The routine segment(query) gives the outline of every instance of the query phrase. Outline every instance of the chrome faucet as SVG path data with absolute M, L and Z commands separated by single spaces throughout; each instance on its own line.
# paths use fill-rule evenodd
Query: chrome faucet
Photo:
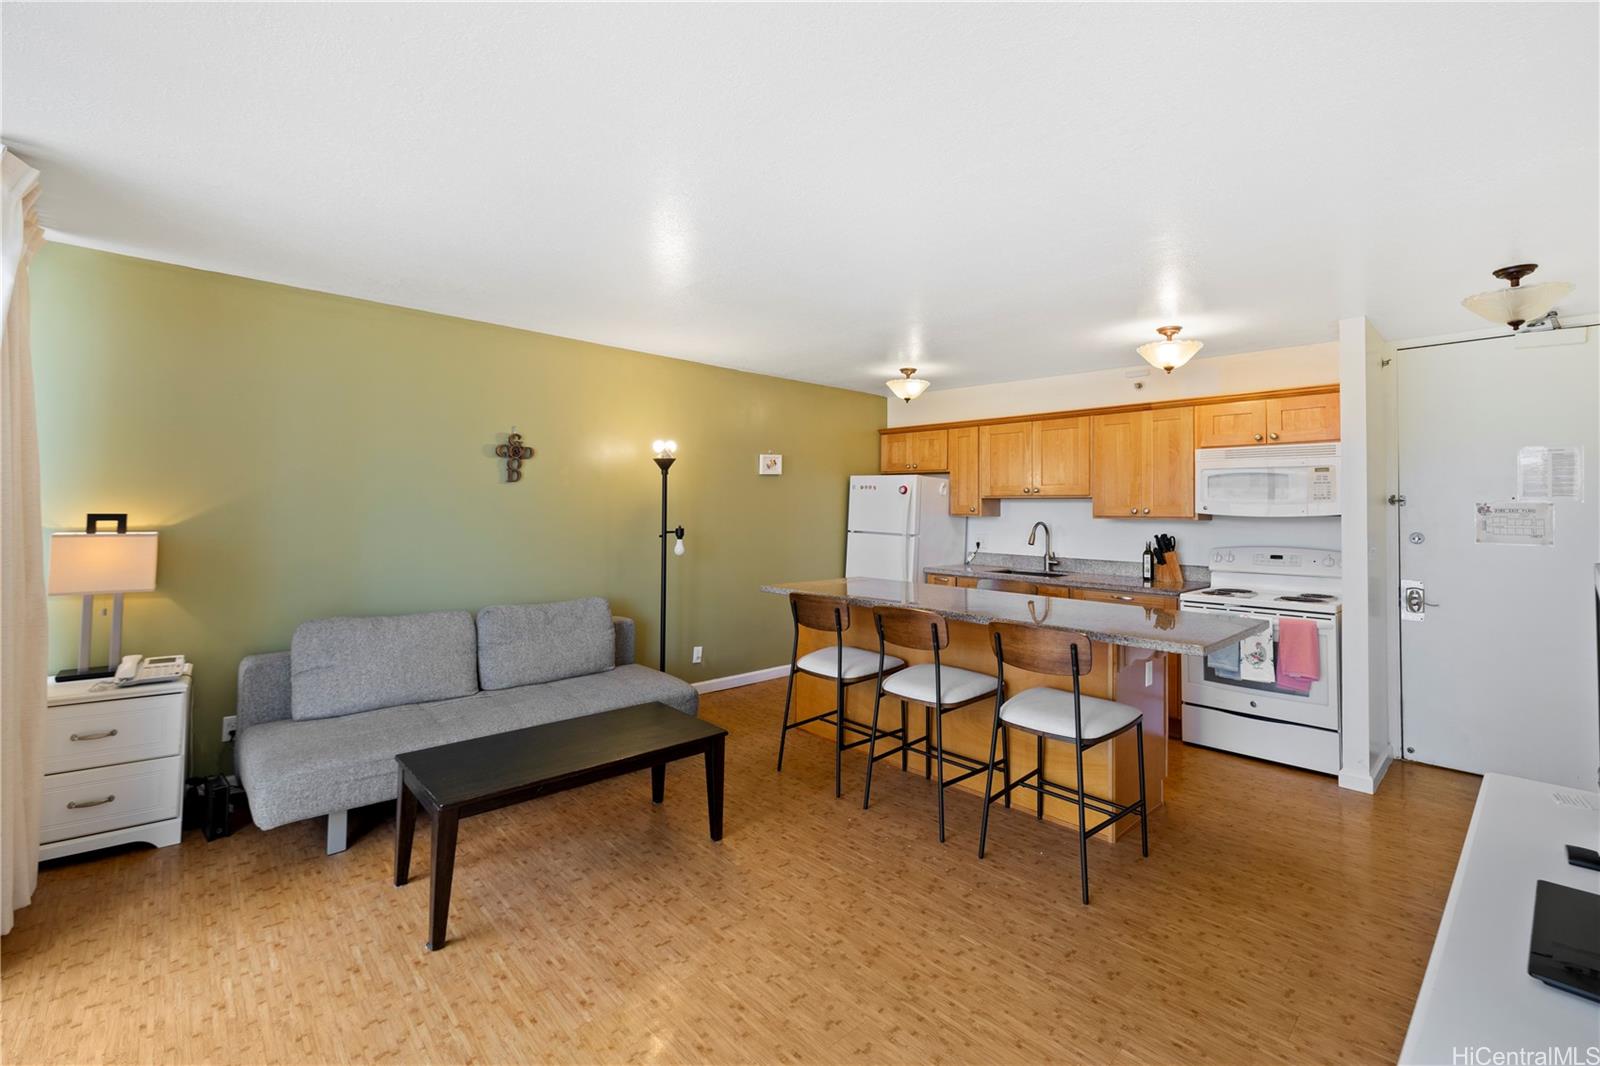
M 1045 545 L 1043 561 L 1043 572 L 1047 573 L 1058 563 L 1056 557 L 1051 548 L 1051 536 L 1049 528 L 1043 521 L 1036 521 L 1031 529 L 1027 542 L 1028 546 L 1036 546 L 1036 533 L 1043 528 L 1045 536 Z

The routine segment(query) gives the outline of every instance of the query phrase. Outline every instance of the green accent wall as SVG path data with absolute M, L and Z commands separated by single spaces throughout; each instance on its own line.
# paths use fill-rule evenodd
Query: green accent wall
M 884 398 L 54 244 L 42 248 L 33 267 L 33 350 L 39 415 L 44 519 L 48 530 L 81 528 L 86 512 L 129 512 L 131 527 L 161 531 L 157 592 L 126 597 L 124 651 L 186 654 L 196 664 L 192 773 L 231 768 L 219 721 L 233 712 L 237 663 L 245 654 L 286 648 L 299 621 L 341 614 L 370 615 L 602 595 L 638 624 L 639 660 L 654 665 L 658 632 L 660 476 L 648 446 L 662 436 L 680 444 L 671 476 L 671 523 L 686 526 L 685 557 L 669 556 L 668 664 L 689 681 L 731 675 L 787 662 L 791 626 L 782 601 L 757 589 L 766 580 L 835 577 L 842 572 L 848 475 L 877 472 L 877 433 L 887 417 Z M 51 670 L 75 665 L 80 604 L 76 596 L 51 599 Z M 514 425 L 536 453 L 510 485 L 493 448 Z M 782 477 L 757 476 L 757 455 L 765 450 L 784 454 Z M 109 619 L 97 617 L 100 663 Z M 695 644 L 705 646 L 703 665 L 688 662 Z

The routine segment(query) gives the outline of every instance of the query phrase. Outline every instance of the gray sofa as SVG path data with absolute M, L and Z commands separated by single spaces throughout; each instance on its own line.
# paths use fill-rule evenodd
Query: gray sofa
M 345 850 L 349 809 L 395 799 L 397 754 L 437 745 L 658 700 L 689 715 L 697 714 L 698 694 L 683 680 L 634 664 L 634 629 L 631 619 L 613 617 L 604 598 L 547 604 L 488 607 L 473 615 L 462 610 L 376 618 L 333 618 L 304 623 L 295 630 L 290 651 L 248 656 L 239 666 L 235 762 L 256 825 L 265 830 L 306 818 L 328 815 L 328 853 Z

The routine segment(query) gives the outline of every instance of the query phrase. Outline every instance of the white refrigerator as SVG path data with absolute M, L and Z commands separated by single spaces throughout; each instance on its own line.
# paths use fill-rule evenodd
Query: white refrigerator
M 949 514 L 949 483 L 948 478 L 912 475 L 855 476 L 850 479 L 845 570 L 845 577 L 873 577 L 918 583 L 923 580 L 922 569 L 929 566 L 958 564 L 964 560 L 966 519 Z

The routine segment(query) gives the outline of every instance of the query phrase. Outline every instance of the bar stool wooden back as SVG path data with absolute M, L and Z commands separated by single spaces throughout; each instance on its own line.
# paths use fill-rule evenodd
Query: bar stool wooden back
M 910 666 L 892 675 L 880 674 L 875 695 L 863 807 L 869 807 L 873 767 L 881 759 L 900 753 L 902 770 L 906 769 L 908 753 L 920 754 L 925 760 L 925 776 L 931 776 L 936 766 L 938 779 L 939 840 L 945 841 L 945 789 L 984 771 L 986 763 L 968 756 L 946 751 L 942 742 L 942 716 L 985 698 L 997 690 L 996 677 L 942 664 L 941 652 L 949 643 L 948 623 L 942 615 L 927 609 L 880 606 L 873 611 L 881 655 L 888 645 L 932 653 L 932 662 Z M 878 725 L 881 702 L 885 695 L 898 696 L 901 704 L 901 724 L 897 734 L 880 732 Z M 924 706 L 924 732 L 919 747 L 910 740 L 908 723 L 910 702 Z M 877 737 L 898 735 L 900 744 L 882 753 L 876 751 Z M 967 771 L 948 780 L 944 772 L 947 761 Z
M 846 691 L 849 686 L 882 677 L 904 667 L 904 660 L 883 653 L 846 645 L 842 639 L 851 622 L 850 605 L 840 598 L 790 593 L 790 605 L 795 627 L 778 756 L 777 769 L 781 773 L 788 731 L 820 720 L 835 726 L 835 797 L 842 795 L 842 755 L 845 750 L 868 743 L 867 738 L 845 743 L 844 734 L 850 732 L 864 738 L 868 735 L 867 727 L 849 719 L 846 713 Z M 791 706 L 797 673 L 835 682 L 835 708 L 798 721 L 791 721 Z M 801 628 L 832 634 L 835 646 L 817 649 L 802 657 L 798 653 Z
M 990 809 L 994 800 L 1004 798 L 1008 807 L 1012 790 L 1026 788 L 1037 793 L 1036 816 L 1042 819 L 1046 795 L 1076 804 L 1078 811 L 1078 834 L 1082 903 L 1089 904 L 1087 839 L 1132 813 L 1139 815 L 1142 855 L 1149 856 L 1142 713 L 1129 705 L 1081 694 L 1081 679 L 1092 667 L 1093 643 L 1084 633 L 996 621 L 989 624 L 998 680 L 978 853 L 980 859 L 984 858 Z M 1083 777 L 1083 752 L 1132 729 L 1136 732 L 1139 800 L 1127 807 L 1087 792 Z M 1044 745 L 1047 738 L 1073 744 L 1077 768 L 1074 788 L 1049 781 L 1045 775 Z M 1028 688 L 1005 699 L 1004 672 L 1007 665 L 1037 673 L 1072 677 L 1071 692 L 1045 686 Z M 1034 734 L 1036 741 L 1036 768 L 1013 782 L 1006 732 L 1010 728 Z M 1088 808 L 1107 817 L 1091 830 L 1086 826 Z M 997 767 L 1003 772 L 1004 788 L 997 795 L 992 788 Z M 1004 743 L 1003 755 L 997 762 L 996 747 Z

